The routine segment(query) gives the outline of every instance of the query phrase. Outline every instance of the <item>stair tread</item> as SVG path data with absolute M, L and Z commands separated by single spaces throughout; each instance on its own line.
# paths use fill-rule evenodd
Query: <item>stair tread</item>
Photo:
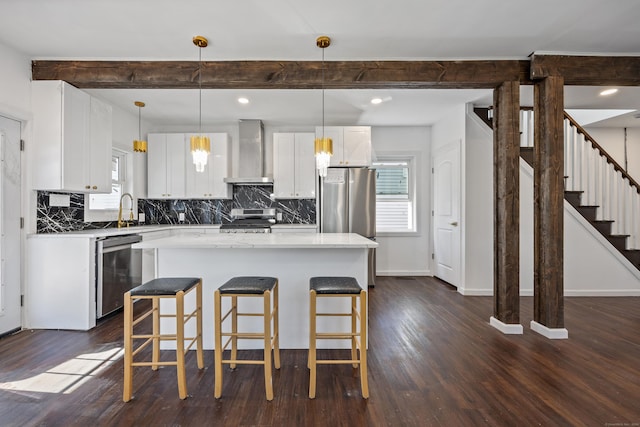
M 598 223 L 613 223 L 616 221 L 612 220 L 593 220 L 593 222 Z
M 581 194 L 585 192 L 581 190 L 580 190 L 564 190 L 565 193 L 570 194 Z
M 611 234 L 607 237 L 620 238 L 626 238 L 630 236 L 630 235 Z

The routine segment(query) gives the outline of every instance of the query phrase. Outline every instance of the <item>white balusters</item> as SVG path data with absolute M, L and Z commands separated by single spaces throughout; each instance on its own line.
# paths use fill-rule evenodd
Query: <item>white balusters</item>
M 608 161 L 606 156 L 593 146 L 570 120 L 564 119 L 564 163 L 565 189 L 569 191 L 583 191 L 581 198 L 581 205 L 599 206 L 596 215 L 596 220 L 613 220 L 611 234 L 628 235 L 627 243 L 627 249 L 640 249 L 640 195 L 635 186 L 631 186 L 629 180 Z M 521 110 L 520 117 L 521 147 L 533 147 L 534 117 L 533 110 Z

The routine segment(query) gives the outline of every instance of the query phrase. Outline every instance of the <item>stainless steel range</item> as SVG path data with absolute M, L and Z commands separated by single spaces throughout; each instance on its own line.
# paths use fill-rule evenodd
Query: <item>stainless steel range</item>
M 220 228 L 220 233 L 271 233 L 271 224 L 275 224 L 276 220 L 276 208 L 269 208 L 267 209 L 231 209 L 231 216 L 232 220 L 230 223 L 222 224 Z

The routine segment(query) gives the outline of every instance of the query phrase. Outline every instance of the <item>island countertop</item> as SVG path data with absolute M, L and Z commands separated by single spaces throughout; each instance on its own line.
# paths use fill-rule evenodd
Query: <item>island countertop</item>
M 193 234 L 175 235 L 146 241 L 135 244 L 132 248 L 143 249 L 206 249 L 232 248 L 247 249 L 253 248 L 276 249 L 296 249 L 311 248 L 315 249 L 328 248 L 376 248 L 379 244 L 356 233 L 287 233 L 283 234 L 273 233 L 232 233 L 228 234 Z

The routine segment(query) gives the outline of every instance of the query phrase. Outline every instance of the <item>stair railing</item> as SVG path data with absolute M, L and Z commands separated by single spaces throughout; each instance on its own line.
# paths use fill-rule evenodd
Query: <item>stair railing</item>
M 564 126 L 564 161 L 565 189 L 569 191 L 582 191 L 581 205 L 598 206 L 596 220 L 612 220 L 612 234 L 623 235 L 628 235 L 626 245 L 627 249 L 640 249 L 640 185 L 569 115 L 565 111 Z M 521 147 L 533 147 L 533 110 L 529 108 L 522 108 L 520 115 Z

